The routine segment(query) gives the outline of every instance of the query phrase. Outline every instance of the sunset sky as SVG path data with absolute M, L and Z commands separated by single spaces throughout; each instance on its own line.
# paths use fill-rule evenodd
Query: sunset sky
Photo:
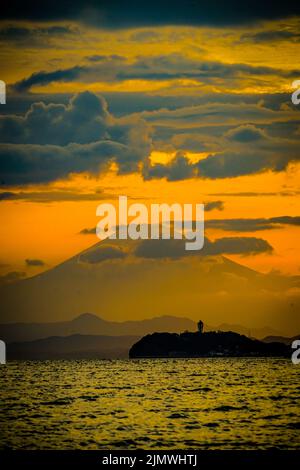
M 161 2 L 143 2 L 144 8 L 126 8 L 123 2 L 73 2 L 73 8 L 53 5 L 37 12 L 32 6 L 13 8 L 14 0 L 4 7 L 0 28 L 1 78 L 7 85 L 7 104 L 0 107 L 1 146 L 0 151 L 1 190 L 0 194 L 1 242 L 0 272 L 3 283 L 37 274 L 54 266 L 98 242 L 95 234 L 83 233 L 97 224 L 96 207 L 101 202 L 115 202 L 120 194 L 135 202 L 206 203 L 206 236 L 211 240 L 227 237 L 252 237 L 252 242 L 241 244 L 241 250 L 224 251 L 224 256 L 261 272 L 279 271 L 286 275 L 299 275 L 299 190 L 300 165 L 299 161 L 300 109 L 291 102 L 292 82 L 300 78 L 299 50 L 300 38 L 300 17 L 296 9 L 289 8 L 289 3 L 270 9 L 258 7 L 255 15 L 251 9 L 237 12 L 234 0 L 218 14 L 213 2 L 187 2 L 184 12 L 176 0 L 169 15 Z M 267 241 L 258 244 L 253 237 Z

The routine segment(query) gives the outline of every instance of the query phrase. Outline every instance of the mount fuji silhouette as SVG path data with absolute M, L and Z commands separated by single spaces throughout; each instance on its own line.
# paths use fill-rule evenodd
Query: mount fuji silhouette
M 139 241 L 107 240 L 96 244 L 55 267 L 33 277 L 0 286 L 1 314 L 1 323 L 48 323 L 60 323 L 64 334 L 80 333 L 85 334 L 120 334 L 115 327 L 109 328 L 106 322 L 117 322 L 124 334 L 145 334 L 150 328 L 137 328 L 134 322 L 149 321 L 155 317 L 170 317 L 164 326 L 166 331 L 181 331 L 194 328 L 193 322 L 201 318 L 208 325 L 235 324 L 250 336 L 263 337 L 269 335 L 293 336 L 300 330 L 299 301 L 300 276 L 286 276 L 276 273 L 262 274 L 235 262 L 222 255 L 211 256 L 201 252 L 189 253 L 172 251 L 158 240 L 153 251 L 153 239 L 148 245 Z M 175 330 L 170 329 L 171 317 L 177 317 Z M 151 331 L 163 331 L 159 325 L 152 324 Z M 120 322 L 130 323 L 130 327 L 120 327 Z M 102 318 L 88 314 L 80 315 L 84 312 L 92 312 Z

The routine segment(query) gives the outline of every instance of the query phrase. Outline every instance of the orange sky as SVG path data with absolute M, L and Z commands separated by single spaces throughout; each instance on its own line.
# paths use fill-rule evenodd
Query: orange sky
M 253 175 L 219 179 L 198 178 L 169 182 L 164 179 L 145 181 L 137 174 L 121 176 L 113 169 L 98 176 L 78 175 L 47 184 L 24 186 L 13 185 L 2 190 L 42 193 L 47 193 L 46 202 L 31 202 L 27 200 L 2 201 L 0 205 L 1 227 L 0 233 L 1 253 L 1 274 L 13 271 L 23 271 L 31 275 L 55 265 L 96 242 L 96 237 L 79 235 L 84 227 L 93 227 L 97 221 L 95 214 L 97 202 L 112 201 L 119 195 L 123 194 L 145 203 L 162 202 L 199 203 L 220 200 L 224 202 L 224 209 L 207 213 L 205 218 L 266 218 L 285 215 L 298 216 L 299 164 L 290 164 L 286 170 L 275 173 L 267 170 Z M 283 76 L 285 71 L 294 70 L 300 47 L 296 42 L 281 41 L 275 46 L 267 42 L 255 43 L 240 38 L 261 31 L 271 31 L 281 27 L 296 32 L 299 25 L 298 19 L 290 19 L 283 25 L 274 21 L 250 27 L 225 28 L 191 27 L 159 27 L 150 29 L 155 35 L 145 40 L 137 39 L 139 34 L 147 32 L 150 28 L 113 31 L 97 29 L 73 23 L 67 24 L 75 30 L 71 37 L 50 38 L 46 45 L 41 43 L 22 44 L 20 48 L 12 40 L 1 44 L 1 63 L 5 63 L 1 78 L 10 84 L 41 70 L 51 71 L 86 63 L 86 57 L 99 54 L 124 56 L 132 64 L 138 55 L 149 58 L 162 54 L 183 54 L 194 60 L 220 61 L 226 64 L 242 64 L 269 67 L 283 71 L 283 75 L 269 74 L 239 77 L 231 83 L 216 80 L 212 83 L 200 83 L 191 79 L 131 79 L 120 81 L 101 80 L 97 75 L 81 80 L 49 83 L 45 86 L 36 86 L 31 89 L 31 93 L 75 93 L 89 89 L 95 92 L 115 91 L 170 95 L 190 94 L 223 93 L 249 94 L 274 93 L 291 90 L 291 80 Z M 243 236 L 256 236 L 266 239 L 274 247 L 274 253 L 252 256 L 232 256 L 235 260 L 260 271 L 280 270 L 285 273 L 299 274 L 300 255 L 298 250 L 299 226 L 286 226 L 278 229 L 239 234 Z M 165 151 L 161 142 L 155 144 L 151 155 L 152 163 L 166 163 L 176 154 L 176 150 Z M 55 201 L 57 192 L 77 194 L 78 201 Z M 236 233 L 209 230 L 207 234 L 210 238 L 240 235 Z M 44 260 L 45 267 L 26 267 L 25 258 Z M 209 155 L 200 151 L 196 153 L 189 152 L 185 155 L 193 162 Z M 93 194 L 92 201 L 80 200 L 81 194 Z M 31 28 L 37 27 L 30 22 L 20 22 L 16 25 Z M 256 192 L 261 196 L 233 195 Z M 101 197 L 98 201 L 95 193 L 100 190 Z M 7 26 L 7 22 L 2 22 L 2 27 Z

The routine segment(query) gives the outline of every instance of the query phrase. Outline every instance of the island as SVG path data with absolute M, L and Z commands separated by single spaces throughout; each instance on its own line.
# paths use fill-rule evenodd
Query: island
M 129 358 L 185 358 L 208 357 L 288 357 L 292 354 L 289 346 L 285 344 L 277 342 L 270 342 L 268 343 L 255 339 L 230 331 L 215 331 L 203 332 L 203 322 L 199 321 L 197 332 L 169 333 L 155 333 L 146 335 L 136 342 L 129 350 Z

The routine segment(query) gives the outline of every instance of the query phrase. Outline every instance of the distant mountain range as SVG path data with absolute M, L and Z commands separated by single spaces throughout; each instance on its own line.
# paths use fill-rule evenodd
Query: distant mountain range
M 44 360 L 67 359 L 105 359 L 128 358 L 128 352 L 131 347 L 140 337 L 138 336 L 107 336 L 85 335 L 73 335 L 66 337 L 53 337 L 32 341 L 7 344 L 7 360 Z
M 12 323 L 0 324 L 0 338 L 7 343 L 32 341 L 55 336 L 60 336 L 64 337 L 76 335 L 127 336 L 141 336 L 156 332 L 168 332 L 197 331 L 197 323 L 190 319 L 184 317 L 168 316 L 168 315 L 141 320 L 120 322 L 108 321 L 103 319 L 96 315 L 89 313 L 84 313 L 70 321 L 43 323 Z M 260 339 L 269 336 L 279 334 L 274 330 L 267 327 L 259 329 L 254 329 L 250 330 L 240 325 L 232 324 L 222 324 L 216 327 L 205 325 L 205 331 L 231 331 Z
M 164 349 L 169 341 L 172 353 L 176 356 L 186 354 L 179 349 L 175 355 L 176 348 L 186 345 L 186 340 L 177 344 L 178 337 L 187 338 L 195 338 L 198 346 L 199 336 L 196 332 L 189 332 L 178 334 L 162 332 L 144 336 L 133 336 L 127 335 L 119 336 L 87 335 L 53 336 L 32 341 L 12 342 L 7 345 L 7 360 L 25 360 L 88 359 L 127 359 L 132 351 L 131 357 L 137 357 L 134 351 L 141 350 L 137 355 L 150 355 L 139 347 L 144 344 L 147 338 L 159 338 L 154 343 L 155 349 L 151 348 L 156 351 L 155 355 L 167 354 L 165 349 L 161 350 L 162 344 Z M 201 338 L 210 338 L 214 340 L 209 342 L 203 350 L 199 350 L 192 345 L 191 354 L 212 356 L 225 355 L 278 355 L 290 353 L 290 346 L 293 340 L 300 338 L 300 334 L 294 338 L 274 337 L 270 336 L 261 341 L 254 340 L 243 335 L 228 331 L 222 332 L 204 332 Z M 175 337 L 176 341 L 170 343 L 169 339 Z M 284 345 L 286 349 L 280 347 L 278 343 Z M 226 345 L 223 338 L 227 339 Z
M 0 325 L 0 336 L 7 344 L 7 356 L 8 360 L 16 359 L 29 360 L 78 359 L 105 359 L 128 358 L 130 348 L 146 335 L 157 333 L 166 334 L 198 331 L 195 322 L 187 318 L 171 316 L 162 316 L 138 321 L 110 322 L 90 313 L 85 313 L 70 321 L 47 323 L 13 323 Z M 271 328 L 254 329 L 250 331 L 240 325 L 223 324 L 216 327 L 205 325 L 205 332 L 215 331 L 232 332 L 244 335 L 262 339 L 263 343 L 279 342 L 289 346 L 293 340 L 299 337 L 289 338 L 278 336 L 263 336 L 268 332 L 272 332 Z
M 0 338 L 7 343 L 16 342 L 32 341 L 53 336 L 88 335 L 115 336 L 140 336 L 157 331 L 160 332 L 165 331 L 178 332 L 186 330 L 195 331 L 197 327 L 195 322 L 187 318 L 182 317 L 164 316 L 137 321 L 113 322 L 107 321 L 93 314 L 85 313 L 77 317 L 70 321 L 46 323 L 9 323 L 0 325 Z

